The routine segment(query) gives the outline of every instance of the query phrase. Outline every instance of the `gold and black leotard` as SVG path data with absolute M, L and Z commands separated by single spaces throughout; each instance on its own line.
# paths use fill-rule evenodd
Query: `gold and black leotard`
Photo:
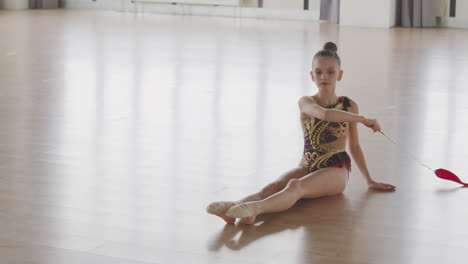
M 351 166 L 351 160 L 345 149 L 346 147 L 346 140 L 349 126 L 349 122 L 331 122 L 308 116 L 302 113 L 303 117 L 301 121 L 304 133 L 304 150 L 302 159 L 300 165 L 308 170 L 310 173 L 323 168 L 334 167 L 344 167 L 350 170 Z M 340 97 L 339 98 L 338 102 L 325 108 L 342 110 L 347 111 L 350 106 L 350 99 L 344 96 Z

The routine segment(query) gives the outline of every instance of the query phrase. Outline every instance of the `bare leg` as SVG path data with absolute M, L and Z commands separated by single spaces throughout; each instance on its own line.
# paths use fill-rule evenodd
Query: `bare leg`
M 348 171 L 344 168 L 325 168 L 307 175 L 299 179 L 294 179 L 290 180 L 286 187 L 281 191 L 272 195 L 265 199 L 258 201 L 252 201 L 239 204 L 230 208 L 226 213 L 227 217 L 248 218 L 243 223 L 251 224 L 256 216 L 262 213 L 274 212 L 278 212 L 286 210 L 293 206 L 300 198 L 316 198 L 326 196 L 336 195 L 342 193 L 346 186 L 348 178 Z
M 307 174 L 307 170 L 301 167 L 297 167 L 288 171 L 284 173 L 275 181 L 269 184 L 257 193 L 248 196 L 238 201 L 221 201 L 212 203 L 208 206 L 206 210 L 208 213 L 216 215 L 220 217 L 229 224 L 233 224 L 235 222 L 235 218 L 229 217 L 225 214 L 227 210 L 231 207 L 235 205 L 253 201 L 258 201 L 266 198 L 284 189 L 288 183 L 292 179 L 298 179 L 305 176 Z M 252 222 L 255 219 L 251 218 Z
M 250 195 L 236 202 L 237 203 L 244 203 L 252 201 L 259 201 L 264 199 L 284 189 L 287 185 L 290 180 L 294 179 L 298 179 L 303 177 L 308 174 L 307 170 L 302 167 L 297 167 L 286 172 L 281 175 L 278 179 L 271 183 L 267 185 L 261 190 L 258 193 Z

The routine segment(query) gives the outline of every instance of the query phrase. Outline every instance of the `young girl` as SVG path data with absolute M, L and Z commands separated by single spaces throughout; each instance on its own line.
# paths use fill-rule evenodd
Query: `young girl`
M 298 167 L 294 168 L 280 176 L 276 181 L 267 185 L 259 192 L 237 201 L 223 201 L 211 203 L 207 208 L 207 212 L 222 217 L 228 224 L 233 224 L 237 218 L 241 218 L 241 222 L 247 224 L 253 224 L 256 216 L 263 213 L 283 211 L 291 207 L 301 198 L 316 198 L 341 194 L 344 190 L 348 181 L 351 161 L 345 149 L 347 141 L 351 155 L 370 188 L 384 191 L 395 190 L 395 186 L 388 184 L 376 182 L 372 179 L 367 167 L 363 153 L 359 143 L 357 125 L 361 123 L 375 132 L 380 131 L 380 126 L 376 119 L 370 119 L 359 115 L 357 103 L 344 96 L 339 97 L 335 94 L 336 82 L 342 80 L 341 60 L 337 53 L 337 46 L 331 42 L 326 42 L 322 50 L 315 54 L 312 64 L 311 78 L 319 90 L 317 94 L 300 98 L 299 102 L 300 116 L 305 141 L 303 156 Z

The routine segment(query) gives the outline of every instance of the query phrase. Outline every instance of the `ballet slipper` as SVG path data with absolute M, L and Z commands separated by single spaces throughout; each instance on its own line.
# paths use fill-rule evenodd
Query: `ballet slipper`
M 223 202 L 214 202 L 210 204 L 209 204 L 206 209 L 206 212 L 212 214 L 217 215 L 225 212 L 226 211 L 225 207 L 225 203 Z
M 254 216 L 247 208 L 244 204 L 241 204 L 233 206 L 227 210 L 226 214 L 228 217 L 235 218 L 241 218 L 254 217 Z
M 234 218 L 229 217 L 224 213 L 227 211 L 227 207 L 234 205 L 234 203 L 230 202 L 213 202 L 207 206 L 206 211 L 207 213 L 215 215 L 220 217 L 228 224 L 234 224 L 236 219 Z

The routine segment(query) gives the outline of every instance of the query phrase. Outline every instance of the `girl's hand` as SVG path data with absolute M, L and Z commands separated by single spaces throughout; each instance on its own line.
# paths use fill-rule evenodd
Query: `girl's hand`
M 371 189 L 386 191 L 392 191 L 396 189 L 396 186 L 390 184 L 375 182 L 376 181 L 371 181 L 368 183 L 368 187 Z
M 374 131 L 372 132 L 380 132 L 381 130 L 380 125 L 376 119 L 367 119 L 366 117 L 366 119 L 363 123 L 365 126 L 370 128 Z

